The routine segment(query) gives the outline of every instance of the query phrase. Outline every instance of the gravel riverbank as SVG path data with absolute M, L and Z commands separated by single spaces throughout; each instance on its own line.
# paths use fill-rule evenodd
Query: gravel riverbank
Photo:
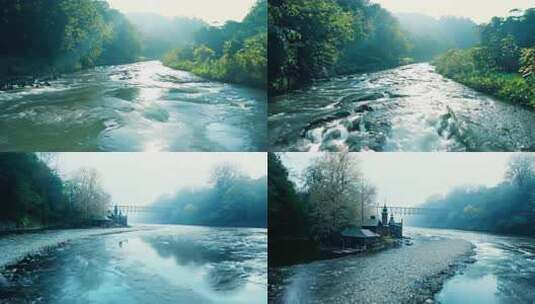
M 470 242 L 462 240 L 429 238 L 416 240 L 412 246 L 404 246 L 374 254 L 363 256 L 352 256 L 281 268 L 270 269 L 269 292 L 270 303 L 413 303 L 433 303 L 433 295 L 439 291 L 444 281 L 451 276 L 466 263 L 472 262 L 473 246 Z
M 0 237 L 0 272 L 6 267 L 17 263 L 28 256 L 38 254 L 43 251 L 61 244 L 72 240 L 91 236 L 116 233 L 120 233 L 136 231 L 141 228 L 94 228 L 92 229 L 76 229 L 54 230 L 48 230 L 32 233 L 13 234 Z

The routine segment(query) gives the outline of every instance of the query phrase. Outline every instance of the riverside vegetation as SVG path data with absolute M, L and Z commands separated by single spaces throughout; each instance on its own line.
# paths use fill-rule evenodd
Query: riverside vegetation
M 93 220 L 104 219 L 111 206 L 111 197 L 103 188 L 99 172 L 90 168 L 81 168 L 69 177 L 61 177 L 55 168 L 57 160 L 56 153 L 1 153 L 0 159 L 0 230 L 10 230 L 53 227 L 76 227 L 90 225 Z M 165 214 L 156 213 L 145 218 L 146 222 L 168 224 L 205 225 L 242 227 L 266 227 L 266 207 L 267 201 L 266 176 L 254 180 L 232 164 L 223 164 L 213 169 L 210 187 L 195 189 L 183 189 L 175 194 L 160 197 L 154 203 L 154 207 L 170 211 Z
M 71 72 L 93 67 L 97 65 L 112 65 L 129 63 L 145 59 L 163 59 L 168 66 L 189 71 L 208 78 L 264 88 L 266 81 L 265 73 L 267 62 L 267 30 L 266 26 L 267 4 L 265 0 L 259 1 L 242 22 L 229 21 L 222 26 L 211 26 L 199 19 L 180 17 L 172 19 L 145 13 L 125 15 L 109 6 L 105 0 L 57 0 L 53 1 L 41 0 L 1 0 L 2 9 L 0 13 L 0 33 L 4 38 L 0 43 L 0 88 L 5 90 L 28 86 L 38 87 L 47 85 L 61 73 Z
M 269 204 L 268 208 L 269 228 L 269 249 L 270 265 L 292 264 L 298 262 L 317 259 L 321 254 L 321 250 L 334 244 L 332 236 L 340 232 L 347 227 L 361 227 L 361 206 L 367 207 L 374 202 L 376 195 L 376 188 L 367 182 L 360 169 L 358 160 L 355 155 L 344 153 L 331 153 L 321 154 L 306 168 L 303 178 L 303 187 L 298 188 L 289 178 L 289 171 L 284 165 L 279 154 L 268 153 L 268 190 Z
M 479 231 L 520 235 L 535 236 L 535 230 L 532 224 L 534 219 L 535 201 L 535 158 L 528 154 L 512 155 L 509 161 L 506 173 L 502 182 L 494 186 L 463 186 L 453 189 L 444 195 L 431 196 L 422 206 L 430 208 L 437 208 L 447 210 L 447 215 L 433 216 L 429 215 L 421 218 L 416 218 L 413 224 L 421 226 Z
M 244 84 L 262 88 L 266 88 L 267 44 L 267 28 L 266 19 L 268 6 L 266 0 L 259 0 L 242 22 L 228 21 L 222 26 L 206 26 L 194 34 L 194 42 L 186 46 L 172 50 L 164 56 L 164 64 L 172 68 L 190 71 L 198 75 L 212 79 Z
M 477 41 L 476 23 L 468 19 L 453 17 L 442 18 L 439 20 L 421 15 L 403 15 L 395 16 L 380 6 L 367 0 L 350 1 L 346 0 L 276 0 L 271 2 L 268 18 L 270 48 L 268 73 L 270 94 L 275 95 L 299 88 L 315 79 L 336 75 L 364 72 L 392 67 L 413 62 L 426 60 L 453 47 L 463 48 L 473 46 Z
M 0 202 L 0 231 L 8 230 L 49 227 L 54 226 L 77 226 L 86 225 L 91 218 L 104 217 L 110 202 L 110 195 L 103 189 L 98 172 L 93 169 L 81 169 L 69 178 L 62 178 L 56 170 L 52 169 L 50 165 L 54 163 L 54 156 L 50 153 L 1 153 L 0 158 Z
M 34 76 L 25 80 L 31 82 L 37 77 L 54 78 L 59 73 L 79 70 L 101 64 L 114 64 L 135 61 L 141 53 L 141 46 L 139 36 L 136 30 L 123 14 L 110 8 L 106 1 L 76 0 L 59 0 L 55 1 L 37 0 L 24 1 L 18 0 L 0 1 L 2 8 L 0 15 L 0 33 L 3 38 L 0 42 L 0 79 L 5 80 L 0 83 L 4 88 L 14 86 L 28 85 L 21 77 Z M 18 81 L 8 80 L 19 77 Z
M 435 60 L 436 70 L 445 76 L 475 89 L 495 96 L 503 100 L 535 107 L 535 8 L 524 11 L 512 10 L 513 15 L 506 18 L 494 17 L 491 22 L 480 26 L 481 44 L 475 47 L 463 50 L 455 49 L 449 51 Z

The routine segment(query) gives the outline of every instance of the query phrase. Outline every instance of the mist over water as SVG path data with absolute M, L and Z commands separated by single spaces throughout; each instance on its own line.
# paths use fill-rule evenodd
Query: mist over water
M 157 60 L 123 65 L 100 67 L 66 75 L 50 83 L 51 87 L 18 89 L 0 94 L 0 149 L 6 150 L 45 151 L 257 151 L 266 146 L 266 100 L 265 91 L 205 80 L 190 73 L 167 68 Z

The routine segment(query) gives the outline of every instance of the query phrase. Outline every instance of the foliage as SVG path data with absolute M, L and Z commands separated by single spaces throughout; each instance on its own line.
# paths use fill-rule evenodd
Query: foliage
M 274 239 L 283 237 L 305 235 L 303 229 L 306 224 L 306 216 L 304 206 L 295 188 L 295 186 L 289 179 L 289 172 L 284 166 L 279 155 L 272 153 L 268 153 L 268 193 L 269 203 L 268 208 L 269 228 L 270 230 L 269 237 Z
M 535 88 L 533 74 L 534 67 L 535 25 L 535 9 L 527 9 L 522 16 L 513 16 L 506 18 L 493 18 L 490 23 L 481 26 L 481 45 L 468 50 L 452 50 L 439 57 L 435 62 L 436 67 L 438 72 L 457 81 L 484 92 L 498 97 L 504 100 L 535 107 Z
M 242 22 L 229 21 L 222 26 L 206 26 L 194 34 L 194 44 L 181 47 L 168 52 L 164 57 L 163 63 L 172 68 L 189 71 L 208 78 L 244 84 L 262 88 L 266 88 L 267 44 L 266 26 L 267 6 L 267 0 L 259 0 Z
M 345 228 L 361 225 L 361 212 L 375 202 L 376 188 L 367 183 L 359 168 L 359 162 L 355 155 L 348 153 L 324 153 L 319 156 L 305 169 L 303 189 L 297 192 L 294 185 L 289 179 L 287 170 L 283 165 L 279 156 L 271 153 L 268 159 L 268 172 L 269 180 L 268 187 L 270 202 L 269 210 L 270 232 L 270 240 L 307 237 L 317 243 L 328 243 L 332 237 Z
M 136 58 L 140 48 L 137 33 L 126 19 L 117 11 L 110 9 L 106 1 L 82 0 L 1 0 L 2 9 L 0 13 L 0 33 L 3 38 L 0 42 L 0 54 L 6 59 L 24 58 L 26 67 L 36 63 L 40 70 L 45 69 L 63 71 L 69 71 L 92 66 L 101 62 L 112 63 L 130 61 Z M 0 74 L 12 75 L 36 73 L 42 71 L 27 70 L 8 61 L 3 68 Z
M 83 168 L 77 171 L 71 179 L 66 181 L 64 186 L 65 200 L 67 202 L 70 221 L 79 222 L 94 219 L 104 218 L 110 207 L 110 195 L 106 193 L 101 184 L 99 174 L 95 169 Z
M 99 182 L 97 171 L 87 169 L 82 170 L 69 180 L 63 180 L 55 170 L 51 169 L 52 157 L 47 153 L 36 154 L 32 153 L 0 153 L 0 227 L 8 228 L 28 228 L 55 225 L 79 225 L 93 219 L 103 219 L 106 213 L 110 197 L 102 188 Z
M 267 205 L 266 177 L 251 179 L 234 166 L 229 164 L 224 164 L 214 169 L 212 173 L 212 186 L 196 189 L 183 189 L 172 195 L 159 198 L 155 203 L 156 207 L 168 208 L 173 210 L 165 214 L 155 214 L 151 220 L 160 223 L 187 224 L 222 226 L 266 227 L 267 223 L 266 211 Z
M 396 19 L 378 5 L 372 4 L 365 0 L 352 1 L 344 0 L 331 1 L 327 0 L 315 0 L 311 1 L 297 0 L 270 1 L 270 6 L 268 18 L 269 30 L 269 43 L 270 47 L 268 76 L 270 80 L 269 89 L 271 93 L 278 93 L 301 86 L 315 78 L 325 77 L 337 73 L 345 73 L 397 64 L 406 53 L 407 43 Z
M 20 227 L 44 224 L 57 220 L 57 214 L 63 209 L 62 200 L 63 185 L 59 176 L 34 154 L 28 153 L 1 153 L 0 158 L 0 222 L 10 222 Z
M 493 187 L 481 187 L 465 186 L 454 189 L 444 196 L 435 196 L 426 200 L 425 207 L 447 209 L 447 216 L 440 214 L 427 216 L 416 221 L 415 224 L 426 226 L 474 230 L 531 235 L 535 235 L 535 228 L 532 224 L 535 219 L 535 158 L 528 154 L 515 154 L 510 159 L 503 182 Z

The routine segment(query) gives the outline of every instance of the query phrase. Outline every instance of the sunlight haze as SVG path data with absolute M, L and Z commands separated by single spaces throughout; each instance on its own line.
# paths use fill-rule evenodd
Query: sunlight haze
M 399 206 L 415 206 L 422 203 L 430 196 L 436 194 L 444 194 L 455 187 L 463 185 L 479 185 L 494 186 L 504 178 L 506 164 L 512 154 L 508 153 L 487 153 L 481 154 L 459 153 L 360 153 L 358 157 L 361 161 L 361 168 L 366 178 L 377 187 L 378 201 L 382 204 L 386 199 L 388 204 Z M 305 153 L 285 153 L 282 157 L 284 164 L 288 166 L 293 175 L 293 181 L 316 155 Z
M 108 0 L 110 6 L 125 13 L 140 13 L 138 12 L 153 13 L 170 17 L 178 16 L 199 18 L 209 23 L 223 23 L 228 20 L 240 21 L 246 16 L 250 9 L 256 2 L 256 0 L 227 0 L 223 1 L 209 0 L 197 0 L 193 1 L 185 0 L 155 0 L 151 1 L 143 0 Z
M 262 153 L 61 153 L 58 158 L 57 165 L 61 175 L 68 176 L 81 168 L 94 168 L 99 171 L 104 188 L 111 194 L 113 203 L 135 205 L 145 205 L 149 204 L 162 195 L 174 193 L 181 188 L 200 187 L 207 185 L 210 181 L 211 170 L 219 164 L 226 163 L 235 164 L 251 177 L 256 178 L 266 175 L 266 156 Z
M 507 16 L 512 8 L 526 9 L 531 7 L 535 7 L 535 0 L 514 0 L 510 1 L 498 0 L 472 0 L 470 1 L 460 0 L 372 0 L 372 2 L 377 3 L 394 13 L 419 13 L 428 15 L 433 17 L 450 16 L 459 16 L 471 18 L 477 23 L 485 23 L 495 16 Z

